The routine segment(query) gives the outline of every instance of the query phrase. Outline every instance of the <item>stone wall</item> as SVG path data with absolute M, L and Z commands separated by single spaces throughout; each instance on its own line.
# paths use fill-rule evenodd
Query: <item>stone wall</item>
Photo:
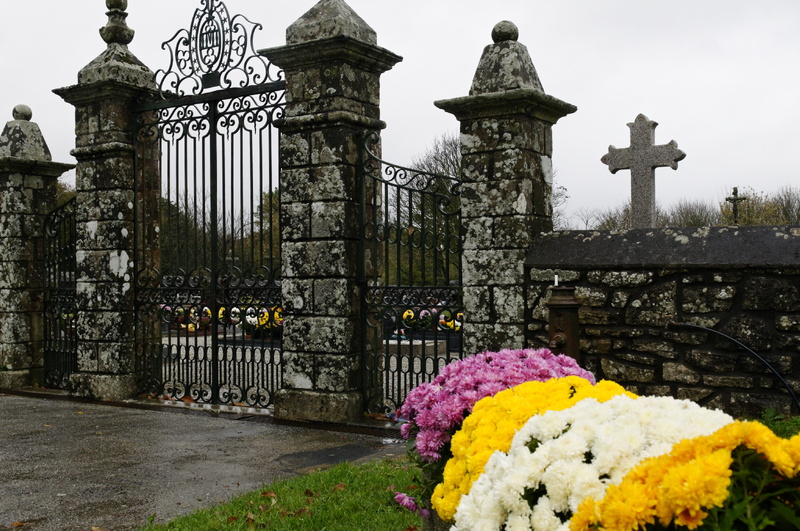
M 700 229 L 637 230 L 622 232 L 571 231 L 545 234 L 537 239 L 525 263 L 528 282 L 528 343 L 535 346 L 547 345 L 547 302 L 556 273 L 562 285 L 574 286 L 579 303 L 581 353 L 586 367 L 600 378 L 611 379 L 642 395 L 665 395 L 690 399 L 711 407 L 721 408 L 736 416 L 758 416 L 769 406 L 788 413 L 794 401 L 778 379 L 759 360 L 726 339 L 700 329 L 671 327 L 670 323 L 685 323 L 712 328 L 738 340 L 769 362 L 796 391 L 800 391 L 800 261 L 800 227 L 720 227 Z

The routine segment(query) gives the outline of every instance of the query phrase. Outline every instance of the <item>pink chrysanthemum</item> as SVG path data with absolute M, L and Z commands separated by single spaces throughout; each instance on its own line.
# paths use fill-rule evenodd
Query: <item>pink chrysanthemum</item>
M 575 375 L 595 383 L 595 378 L 591 373 L 579 367 L 573 358 L 563 355 L 555 355 L 547 349 L 530 349 L 508 350 L 496 352 L 484 352 L 447 365 L 432 382 L 423 384 L 412 390 L 397 414 L 398 418 L 404 418 L 408 421 L 401 426 L 401 435 L 407 439 L 415 438 L 416 451 L 424 461 L 435 462 L 442 458 L 442 451 L 449 442 L 451 437 L 477 401 L 487 396 L 492 396 L 501 391 L 527 381 L 541 381 Z

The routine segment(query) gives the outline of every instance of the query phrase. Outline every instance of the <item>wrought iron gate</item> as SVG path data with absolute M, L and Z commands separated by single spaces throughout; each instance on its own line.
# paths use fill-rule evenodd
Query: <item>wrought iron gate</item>
M 364 137 L 361 147 L 361 184 L 362 188 L 361 247 L 362 314 L 364 318 L 362 329 L 362 383 L 366 408 L 371 412 L 393 413 L 402 403 L 411 389 L 434 378 L 445 364 L 462 357 L 461 324 L 463 317 L 461 286 L 461 256 L 462 238 L 460 200 L 460 181 L 452 177 L 415 170 L 386 163 L 374 153 L 380 139 L 375 132 Z
M 66 388 L 69 376 L 77 370 L 77 350 L 75 310 L 76 282 L 76 243 L 75 200 L 74 198 L 46 216 L 44 229 L 45 239 L 44 274 L 45 278 L 43 331 L 44 383 L 49 388 Z
M 177 400 L 267 407 L 281 382 L 281 353 L 280 240 L 276 120 L 283 116 L 285 82 L 271 64 L 254 51 L 251 38 L 258 26 L 239 15 L 231 18 L 221 0 L 203 0 L 203 7 L 196 9 L 190 30 L 182 30 L 164 45 L 171 52 L 170 70 L 156 73 L 162 99 L 143 103 L 136 108 L 136 218 L 137 369 L 142 388 L 152 396 Z

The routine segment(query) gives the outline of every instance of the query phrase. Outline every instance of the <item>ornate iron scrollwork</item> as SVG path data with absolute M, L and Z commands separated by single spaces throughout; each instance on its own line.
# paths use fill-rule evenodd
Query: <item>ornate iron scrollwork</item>
M 230 16 L 227 8 L 221 0 L 201 0 L 202 7 L 196 9 L 189 30 L 182 29 L 161 46 L 170 52 L 169 68 L 156 72 L 156 80 L 163 97 L 175 95 L 197 95 L 214 88 L 226 89 L 256 85 L 281 79 L 283 74 L 279 71 L 273 73 L 274 67 L 264 57 L 257 54 L 252 41 L 255 31 L 261 29 L 261 25 L 250 21 L 242 15 Z

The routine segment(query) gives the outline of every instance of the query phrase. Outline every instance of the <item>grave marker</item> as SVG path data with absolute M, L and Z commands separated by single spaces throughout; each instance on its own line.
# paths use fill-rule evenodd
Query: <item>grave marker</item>
M 651 228 L 655 225 L 656 217 L 655 182 L 655 168 L 668 166 L 676 171 L 679 161 L 685 158 L 685 153 L 677 148 L 677 143 L 673 140 L 664 145 L 655 145 L 655 129 L 658 124 L 640 113 L 633 123 L 627 124 L 631 131 L 631 147 L 619 149 L 609 145 L 609 152 L 600 159 L 613 174 L 622 169 L 631 169 L 631 208 L 632 228 Z

